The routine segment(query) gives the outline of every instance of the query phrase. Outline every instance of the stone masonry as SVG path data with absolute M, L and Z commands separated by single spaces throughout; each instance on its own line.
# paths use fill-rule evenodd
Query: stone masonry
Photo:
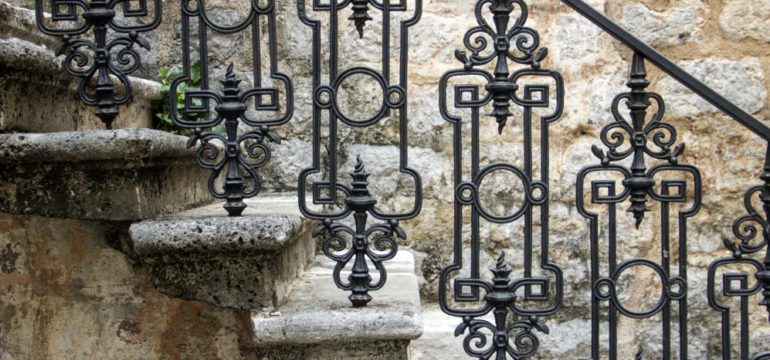
M 542 45 L 550 50 L 544 66 L 562 72 L 566 88 L 565 115 L 551 127 L 551 199 L 550 256 L 566 273 L 563 311 L 544 320 L 552 334 L 542 336 L 540 359 L 587 359 L 590 349 L 590 293 L 588 227 L 575 208 L 575 180 L 580 168 L 598 163 L 589 149 L 600 144 L 599 131 L 613 119 L 609 109 L 613 96 L 624 91 L 632 52 L 557 0 L 530 0 L 530 26 L 540 32 Z M 438 112 L 438 80 L 444 72 L 461 67 L 452 54 L 462 47 L 463 36 L 475 23 L 472 1 L 423 0 L 423 18 L 411 33 L 409 152 L 410 166 L 422 174 L 424 202 L 420 218 L 402 223 L 410 238 L 405 245 L 416 251 L 422 299 L 436 329 L 447 329 L 437 335 L 428 327 L 424 342 L 412 343 L 414 359 L 450 359 L 439 351 L 451 348 L 454 356 L 462 342 L 450 332 L 460 320 L 436 312 L 438 274 L 451 260 L 453 186 L 452 173 L 452 129 Z M 706 301 L 706 269 L 713 260 L 731 254 L 723 245 L 723 239 L 733 240 L 732 222 L 744 214 L 743 195 L 751 186 L 758 185 L 766 145 L 757 137 L 650 65 L 651 90 L 660 93 L 667 102 L 667 122 L 675 126 L 687 149 L 680 161 L 698 166 L 703 178 L 703 208 L 689 223 L 688 252 L 689 261 L 690 359 L 715 359 L 719 343 L 719 318 Z M 723 95 L 770 125 L 770 2 L 746 0 L 590 0 L 593 5 Z M 310 30 L 298 20 L 295 0 L 278 0 L 279 69 L 295 78 L 296 108 L 294 119 L 278 131 L 285 140 L 275 151 L 264 182 L 273 192 L 295 192 L 298 172 L 311 164 Z M 365 130 L 340 127 L 340 174 L 349 173 L 359 153 L 372 171 L 370 190 L 384 208 L 410 207 L 410 182 L 398 176 L 397 121 L 388 120 Z M 183 329 L 196 335 L 184 352 L 206 337 L 220 337 L 221 348 L 204 350 L 213 356 L 234 356 L 243 340 L 241 321 L 216 313 L 221 310 L 195 303 L 191 306 L 161 298 L 146 288 L 133 289 L 157 304 L 159 310 L 175 314 L 151 334 L 171 332 L 169 321 L 191 317 L 211 317 L 219 320 L 212 328 Z M 637 231 L 629 214 L 619 211 L 619 258 L 646 257 L 657 259 L 659 251 L 656 213 Z M 510 265 L 521 272 L 521 226 L 499 226 L 482 222 L 482 269 L 491 268 L 498 254 L 506 251 Z M 489 125 L 481 132 L 482 162 L 518 162 L 522 154 L 521 129 L 514 119 L 502 136 L 492 118 L 483 118 Z M 619 328 L 621 359 L 631 359 L 642 344 L 649 354 L 657 354 L 659 339 L 659 317 L 646 321 L 622 319 Z M 158 63 L 147 65 L 152 68 L 180 63 L 178 1 L 164 1 L 164 17 L 153 52 Z M 363 38 L 367 44 L 359 47 L 354 26 L 342 26 L 342 67 L 360 64 L 375 66 L 380 55 L 370 55 L 380 42 L 372 31 Z M 649 293 L 658 291 L 660 285 L 643 272 L 627 278 L 623 301 L 640 309 L 650 305 Z M 345 108 L 366 113 L 380 99 L 376 84 L 352 83 Z M 221 49 L 212 64 L 221 69 L 231 62 L 244 64 L 244 57 L 232 45 L 249 39 L 212 36 L 212 49 Z M 752 300 L 752 351 L 766 351 L 770 333 L 765 310 L 756 305 Z M 506 203 L 504 195 L 516 191 L 508 178 L 491 178 L 489 198 L 503 198 L 497 205 L 504 211 L 515 205 Z M 38 217 L 3 216 L 0 227 L 19 230 L 21 222 L 43 222 Z M 236 17 L 244 9 L 226 0 L 211 0 L 209 6 Z M 82 234 L 83 248 L 112 254 L 102 245 L 90 244 L 98 234 Z M 72 302 L 88 289 L 65 289 Z M 183 345 L 175 343 L 156 344 L 147 339 L 144 347 Z M 16 6 L 33 6 L 29 0 L 11 0 Z M 50 318 L 52 325 L 66 326 L 64 319 Z M 61 224 L 47 224 L 68 229 L 73 225 L 63 219 Z M 49 255 L 40 249 L 38 262 L 45 262 Z M 126 324 L 124 334 L 132 336 L 132 324 Z M 0 308 L 0 320 L 5 313 L 17 310 Z M 376 19 L 367 26 L 380 26 Z M 131 273 L 118 268 L 119 275 Z M 75 262 L 69 255 L 63 260 Z

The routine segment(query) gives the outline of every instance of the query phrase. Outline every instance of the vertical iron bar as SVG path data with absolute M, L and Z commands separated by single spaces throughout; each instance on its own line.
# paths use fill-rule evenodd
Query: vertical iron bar
M 666 201 L 662 201 L 660 205 L 661 209 L 661 266 L 667 279 L 671 279 L 670 264 L 670 226 L 669 219 L 670 213 L 669 208 L 670 204 Z M 663 359 L 671 359 L 671 301 L 667 299 L 662 311 L 662 337 Z M 669 195 L 669 189 L 664 186 L 661 193 L 664 197 Z

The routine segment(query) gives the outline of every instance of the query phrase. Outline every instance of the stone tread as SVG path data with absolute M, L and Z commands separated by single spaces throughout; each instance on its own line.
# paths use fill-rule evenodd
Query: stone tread
M 289 301 L 272 314 L 254 313 L 252 317 L 255 331 L 255 343 L 259 347 L 283 346 L 332 343 L 343 344 L 379 341 L 414 340 L 422 335 L 422 322 L 419 293 L 416 276 L 414 272 L 414 258 L 412 253 L 402 248 L 394 259 L 384 263 L 388 273 L 387 283 L 381 290 L 372 292 L 373 300 L 366 308 L 353 308 L 347 298 L 349 292 L 338 290 L 332 279 L 333 262 L 322 255 L 317 256 L 314 264 L 309 268 L 289 295 Z
M 80 162 L 110 160 L 138 160 L 150 158 L 193 158 L 195 149 L 187 149 L 185 137 L 151 129 L 119 129 L 117 130 L 106 130 L 71 132 L 0 134 L 0 163 L 41 163 L 64 162 Z
M 119 221 L 137 221 L 176 212 L 211 203 L 212 199 L 205 184 L 210 172 L 196 165 L 195 150 L 186 148 L 186 138 L 161 131 L 141 129 L 130 129 L 45 133 L 18 133 L 0 134 L 0 186 L 0 211 L 15 214 L 23 214 L 62 218 Z
M 273 251 L 279 250 L 285 246 L 309 224 L 309 220 L 305 220 L 298 211 L 296 196 L 292 194 L 281 195 L 277 194 L 245 200 L 248 206 L 242 217 L 229 217 L 226 212 L 219 203 L 155 219 L 133 224 L 130 229 L 130 234 L 134 244 L 134 250 L 141 256 L 169 253 L 202 252 Z

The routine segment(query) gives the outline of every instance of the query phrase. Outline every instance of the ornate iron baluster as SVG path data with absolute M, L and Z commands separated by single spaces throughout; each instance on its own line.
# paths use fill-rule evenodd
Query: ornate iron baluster
M 216 198 L 228 200 L 224 206 L 231 216 L 240 216 L 246 207 L 243 199 L 256 196 L 261 191 L 262 183 L 258 170 L 271 160 L 271 151 L 268 142 L 280 144 L 282 138 L 271 130 L 288 122 L 293 116 L 293 86 L 290 78 L 277 70 L 277 50 L 275 0 L 269 0 L 263 5 L 256 1 L 251 2 L 249 12 L 242 21 L 231 24 L 218 24 L 210 17 L 203 1 L 199 1 L 194 9 L 188 1 L 181 1 L 183 56 L 183 74 L 170 84 L 169 106 L 174 123 L 182 128 L 193 129 L 195 133 L 188 142 L 188 148 L 200 143 L 197 153 L 198 164 L 212 171 L 209 180 L 209 189 Z M 248 89 L 241 85 L 245 76 L 236 74 L 233 64 L 228 67 L 224 78 L 220 80 L 222 88 L 219 92 L 209 86 L 208 37 L 209 31 L 225 34 L 235 34 L 247 29 L 251 30 L 252 64 L 252 83 Z M 197 51 L 201 69 L 201 89 L 193 89 L 182 85 L 191 81 L 192 51 Z M 260 26 L 262 21 L 267 21 L 268 64 L 263 65 L 262 50 L 262 31 Z M 177 94 L 183 91 L 186 105 L 182 111 L 178 111 L 176 103 Z M 191 45 L 191 26 L 197 26 L 198 47 Z M 274 86 L 263 85 L 262 71 L 268 71 Z M 210 130 L 224 122 L 225 135 Z M 241 125 L 252 127 L 243 133 L 239 133 Z M 191 19 L 198 20 L 191 25 Z
M 562 76 L 557 72 L 540 68 L 548 50 L 539 47 L 539 34 L 534 30 L 525 26 L 529 10 L 524 0 L 481 0 L 476 3 L 475 14 L 478 25 L 465 33 L 464 44 L 469 52 L 457 50 L 454 55 L 465 67 L 460 70 L 450 71 L 442 77 L 439 89 L 441 114 L 454 128 L 454 174 L 455 180 L 454 261 L 441 272 L 439 291 L 440 306 L 445 313 L 462 318 L 463 322 L 456 328 L 455 335 L 465 334 L 464 347 L 467 354 L 478 359 L 520 359 L 534 356 L 540 347 L 537 332 L 548 334 L 549 330 L 540 317 L 555 314 L 561 307 L 563 292 L 563 278 L 561 268 L 549 260 L 549 125 L 561 117 L 563 110 L 564 90 Z M 505 224 L 523 221 L 523 277 L 514 280 L 502 254 L 492 272 L 492 280 L 484 280 L 480 272 L 481 220 L 494 224 Z M 493 109 L 489 116 L 495 119 L 500 134 L 513 115 L 511 106 L 522 107 L 523 167 L 505 163 L 492 163 L 482 168 L 480 161 L 480 133 L 482 108 L 491 105 Z M 518 178 L 524 189 L 521 207 L 509 214 L 499 215 L 489 212 L 480 198 L 479 187 L 486 177 L 498 172 L 507 172 Z M 533 276 L 534 208 L 540 208 L 540 270 L 545 276 Z M 471 130 L 471 179 L 465 181 L 463 167 L 463 127 L 469 123 Z M 464 207 L 470 207 L 470 261 L 468 274 L 460 274 L 465 268 L 463 263 L 464 237 Z M 540 174 L 536 178 L 533 145 L 533 125 L 538 111 L 549 112 L 540 116 Z M 454 85 L 454 108 L 466 112 L 463 116 L 450 113 L 447 96 L 450 80 L 468 79 L 469 84 Z M 510 74 L 508 61 L 527 66 Z M 494 314 L 494 323 L 479 318 L 490 313 Z M 494 24 L 487 23 L 485 9 L 491 13 Z M 486 71 L 483 66 L 494 63 L 494 72 Z M 519 17 L 513 20 L 512 13 L 519 8 Z M 477 303 L 474 307 L 454 303 Z M 481 82 L 487 94 L 481 94 Z
M 724 239 L 725 246 L 733 252 L 732 256 L 716 260 L 709 266 L 707 290 L 709 304 L 713 309 L 721 314 L 722 359 L 732 359 L 731 333 L 734 328 L 731 318 L 732 311 L 729 298 L 739 298 L 739 307 L 740 359 L 750 359 L 749 340 L 749 301 L 751 297 L 761 292 L 762 298 L 759 304 L 768 308 L 770 313 L 770 249 L 767 244 L 770 239 L 770 225 L 767 220 L 770 215 L 770 147 L 768 147 L 764 168 L 760 178 L 765 184 L 749 189 L 745 194 L 744 205 L 748 214 L 737 219 L 733 225 L 733 233 L 739 241 L 735 243 L 728 239 Z M 750 286 L 749 273 L 736 267 L 753 268 L 757 281 L 754 286 Z M 763 360 L 770 359 L 770 352 L 764 352 L 753 356 L 751 360 Z M 718 286 L 716 278 L 722 268 L 721 296 L 717 296 Z M 764 252 L 763 263 L 752 256 Z M 762 211 L 756 210 L 755 203 L 762 203 Z
M 592 359 L 600 359 L 600 335 L 602 303 L 607 302 L 607 320 L 609 328 L 609 359 L 618 359 L 617 327 L 619 315 L 637 319 L 645 319 L 661 314 L 662 358 L 672 358 L 672 304 L 678 302 L 678 323 L 680 329 L 687 329 L 687 219 L 698 213 L 701 202 L 701 180 L 699 170 L 694 166 L 679 164 L 678 158 L 686 147 L 682 144 L 672 147 L 677 141 L 676 130 L 669 124 L 662 122 L 665 112 L 664 102 L 660 95 L 646 91 L 648 84 L 643 56 L 635 53 L 631 67 L 631 79 L 627 84 L 631 91 L 617 96 L 612 102 L 612 112 L 615 120 L 601 131 L 601 141 L 609 148 L 606 152 L 595 146 L 591 149 L 602 165 L 587 167 L 578 174 L 577 187 L 577 206 L 581 214 L 589 220 L 591 255 L 592 307 Z M 660 203 L 660 233 L 661 243 L 660 264 L 646 258 L 635 258 L 619 262 L 617 258 L 618 236 L 616 206 L 628 200 L 632 203 L 627 212 L 632 212 L 637 229 L 644 218 L 644 213 L 651 211 L 647 204 L 651 199 Z M 619 300 L 618 279 L 632 268 L 648 267 L 658 275 L 663 290 L 654 308 L 643 310 L 629 309 Z M 623 190 L 618 193 L 615 179 L 591 180 L 590 203 L 607 207 L 607 230 L 601 231 L 600 214 L 587 208 L 584 197 L 584 185 L 588 177 L 593 174 L 602 177 L 612 173 L 622 178 Z M 688 174 L 694 184 L 693 195 L 688 194 L 687 180 L 662 180 L 659 193 L 656 189 L 654 178 L 667 173 Z M 672 251 L 670 229 L 671 207 L 681 203 L 678 213 L 678 246 Z M 601 232 L 607 235 L 607 275 L 602 277 L 600 239 Z M 679 358 L 687 359 L 687 331 L 679 331 Z M 646 157 L 667 161 L 647 169 Z M 676 275 L 670 270 L 674 252 L 679 255 Z M 622 115 L 619 108 L 624 100 L 628 109 L 631 121 Z M 658 110 L 650 118 L 647 112 L 654 100 Z M 629 169 L 619 163 L 631 156 L 633 160 Z
M 148 41 L 140 37 L 140 33 L 151 31 L 157 28 L 161 21 L 161 1 L 153 0 L 153 12 L 151 21 L 134 25 L 122 23 L 127 19 L 150 17 L 147 0 L 121 1 L 93 0 L 89 2 L 82 0 L 50 0 L 47 8 L 44 4 L 44 0 L 35 0 L 37 25 L 41 32 L 54 36 L 63 36 L 63 44 L 56 52 L 57 56 L 67 54 L 62 65 L 73 76 L 81 78 L 78 93 L 84 104 L 97 107 L 96 115 L 104 122 L 107 129 L 111 129 L 112 125 L 119 113 L 117 106 L 129 103 L 132 99 L 131 83 L 128 77 L 141 66 L 141 60 L 134 45 L 149 50 L 150 46 Z M 46 20 L 46 11 L 50 7 L 51 19 L 54 25 L 49 27 Z M 93 29 L 93 40 L 79 38 Z M 122 95 L 118 91 L 113 76 L 122 84 Z M 122 19 L 117 17 L 116 8 L 122 4 Z M 110 30 L 123 36 L 111 36 Z M 66 28 L 65 24 L 73 24 Z M 93 85 L 93 91 L 88 89 Z
M 372 299 L 368 292 L 380 289 L 385 285 L 387 274 L 383 262 L 392 259 L 398 251 L 397 238 L 406 239 L 406 234 L 399 225 L 399 221 L 414 218 L 419 214 L 422 202 L 420 177 L 417 172 L 409 168 L 407 158 L 407 125 L 408 121 L 407 86 L 409 43 L 409 29 L 421 18 L 422 0 L 414 0 L 414 15 L 400 23 L 400 45 L 398 79 L 396 84 L 391 84 L 391 16 L 394 11 L 407 12 L 406 0 L 393 5 L 389 0 L 344 1 L 340 2 L 333 0 L 323 4 L 320 0 L 313 0 L 312 9 L 316 13 L 329 12 L 329 25 L 328 81 L 325 77 L 321 56 L 321 35 L 324 30 L 321 21 L 311 18 L 307 13 L 305 0 L 297 0 L 300 19 L 313 30 L 313 162 L 311 167 L 303 170 L 299 178 L 299 203 L 302 213 L 308 218 L 323 221 L 314 234 L 324 238 L 322 249 L 327 256 L 337 262 L 333 274 L 335 284 L 342 290 L 351 291 L 350 300 L 354 307 L 366 306 Z M 372 126 L 389 117 L 392 111 L 398 111 L 399 137 L 399 172 L 412 178 L 415 185 L 415 192 L 412 209 L 404 212 L 388 213 L 376 209 L 377 199 L 369 193 L 367 180 L 370 175 L 364 169 L 365 154 L 356 154 L 357 162 L 350 186 L 339 183 L 337 178 L 338 150 L 338 122 L 351 127 L 363 128 Z M 340 72 L 339 65 L 339 13 L 350 5 L 354 22 L 361 37 L 364 23 L 370 19 L 368 4 L 382 13 L 382 70 L 365 67 L 352 67 Z M 384 92 L 381 107 L 374 116 L 363 120 L 353 119 L 342 112 L 338 104 L 338 93 L 345 80 L 355 75 L 363 75 L 375 80 Z M 324 115 L 328 115 L 328 173 L 323 174 L 326 180 L 314 180 L 309 177 L 323 172 L 321 162 Z M 307 205 L 306 190 L 312 184 L 313 204 L 327 206 L 329 211 L 316 211 Z M 354 228 L 338 222 L 353 215 Z M 347 281 L 343 280 L 343 271 L 353 262 Z M 376 281 L 370 273 L 369 262 L 379 275 Z M 371 217 L 381 221 L 373 225 L 367 224 Z M 338 201 L 344 194 L 344 202 Z

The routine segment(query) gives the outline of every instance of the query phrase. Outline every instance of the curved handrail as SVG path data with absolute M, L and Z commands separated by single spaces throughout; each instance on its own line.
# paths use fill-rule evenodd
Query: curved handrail
M 582 0 L 560 0 L 631 49 L 642 55 L 650 62 L 667 74 L 694 92 L 726 114 L 765 140 L 770 141 L 770 128 L 759 120 L 730 101 L 712 89 L 680 67 L 652 47 L 636 37 L 603 14 L 599 12 Z

